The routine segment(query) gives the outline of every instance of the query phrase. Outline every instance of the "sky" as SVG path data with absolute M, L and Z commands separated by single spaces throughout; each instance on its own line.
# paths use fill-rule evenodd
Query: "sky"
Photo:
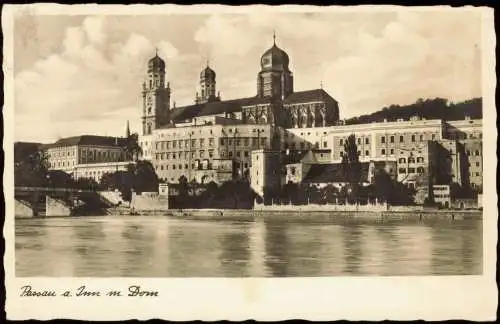
M 256 95 L 256 83 L 261 55 L 272 45 L 274 29 L 277 45 L 288 53 L 296 91 L 323 88 L 339 102 L 341 119 L 373 112 L 391 104 L 409 104 L 420 98 L 443 97 L 455 102 L 481 96 L 481 17 L 479 12 L 466 10 L 426 11 L 411 10 L 406 11 L 289 13 L 268 12 L 243 14 L 225 14 L 115 15 L 72 16 L 62 15 L 19 15 L 14 23 L 15 141 L 51 142 L 63 137 L 92 134 L 123 137 L 128 119 L 132 132 L 140 132 L 141 100 L 141 84 L 144 80 L 148 59 L 155 55 L 155 47 L 166 63 L 166 75 L 172 89 L 172 101 L 178 106 L 193 104 L 199 81 L 199 74 L 208 61 L 217 74 L 217 87 L 223 100 Z

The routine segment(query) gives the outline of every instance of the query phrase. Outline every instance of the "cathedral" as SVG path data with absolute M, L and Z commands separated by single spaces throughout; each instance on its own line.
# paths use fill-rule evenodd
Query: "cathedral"
M 202 122 L 207 122 L 207 117 L 219 117 L 234 120 L 244 124 L 265 124 L 287 128 L 301 128 L 322 127 L 334 125 L 339 120 L 339 109 L 337 101 L 322 89 L 317 89 L 302 91 L 294 91 L 293 73 L 289 68 L 289 57 L 287 53 L 276 45 L 276 38 L 274 37 L 273 45 L 260 58 L 261 71 L 257 75 L 257 92 L 255 96 L 251 97 L 227 100 L 221 100 L 220 95 L 216 87 L 216 72 L 208 65 L 200 72 L 199 90 L 196 94 L 193 105 L 178 107 L 170 107 L 170 97 L 171 91 L 169 83 L 165 79 L 165 62 L 157 54 L 149 60 L 146 80 L 142 86 L 143 113 L 142 114 L 142 136 L 151 135 L 154 129 L 169 127 L 179 124 Z

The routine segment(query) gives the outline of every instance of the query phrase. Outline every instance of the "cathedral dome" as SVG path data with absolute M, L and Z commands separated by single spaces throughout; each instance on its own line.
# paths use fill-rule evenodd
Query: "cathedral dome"
M 165 62 L 156 54 L 155 56 L 148 61 L 148 72 L 158 71 L 162 71 L 162 73 L 165 69 Z
M 266 69 L 273 70 L 288 71 L 289 57 L 287 53 L 278 47 L 274 43 L 273 46 L 264 53 L 261 58 L 261 66 L 263 70 Z
M 216 74 L 214 70 L 212 70 L 207 64 L 207 66 L 200 74 L 200 78 L 203 79 L 208 79 L 213 80 L 216 78 Z

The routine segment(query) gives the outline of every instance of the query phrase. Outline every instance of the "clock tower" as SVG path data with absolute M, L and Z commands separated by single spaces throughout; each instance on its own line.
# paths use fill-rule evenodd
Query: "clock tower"
M 155 129 L 170 122 L 170 87 L 168 82 L 165 86 L 165 63 L 157 54 L 148 61 L 148 67 L 146 79 L 142 86 L 142 100 L 143 112 L 142 117 L 143 135 L 150 135 L 154 129 Z
M 276 46 L 276 38 L 273 34 L 274 41 L 273 46 L 264 53 L 261 58 L 261 70 L 258 75 L 257 84 L 257 92 L 259 97 L 271 97 L 275 99 L 283 100 L 293 92 L 293 75 L 289 68 L 289 58 L 286 52 Z

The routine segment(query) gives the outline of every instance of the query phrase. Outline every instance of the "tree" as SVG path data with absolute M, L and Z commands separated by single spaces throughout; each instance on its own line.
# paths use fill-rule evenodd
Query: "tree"
M 80 178 L 75 181 L 75 188 L 85 190 L 93 190 L 102 189 L 99 187 L 101 187 L 99 183 L 98 183 L 92 178 Z
M 49 165 L 46 153 L 41 149 L 39 144 L 35 143 L 14 143 L 14 179 L 16 187 L 17 186 L 42 187 L 47 185 L 47 177 Z
M 132 134 L 126 138 L 125 147 L 124 147 L 127 160 L 133 161 L 137 161 L 141 153 L 142 155 L 142 150 L 138 143 L 138 139 L 139 137 L 137 133 Z
M 359 156 L 356 141 L 355 135 L 351 134 L 347 139 L 344 145 L 344 153 L 342 157 L 342 169 L 349 185 L 348 191 L 350 200 L 357 201 L 359 192 L 359 186 L 361 179 L 362 173 L 361 164 L 359 160 Z
M 132 177 L 132 186 L 134 191 L 138 193 L 145 192 L 157 192 L 158 188 L 159 180 L 152 164 L 148 161 L 137 161 L 135 165 L 131 163 L 127 167 L 128 172 Z
M 381 169 L 375 173 L 373 181 L 374 193 L 375 196 L 379 202 L 389 201 L 392 199 L 394 188 L 394 183 L 389 174 L 385 170 Z
M 47 175 L 48 185 L 53 188 L 76 188 L 76 182 L 72 177 L 71 175 L 61 170 L 50 170 Z
M 338 195 L 338 190 L 331 184 L 326 185 L 328 186 L 323 187 L 320 191 L 321 196 L 321 200 L 325 203 L 334 203 Z

